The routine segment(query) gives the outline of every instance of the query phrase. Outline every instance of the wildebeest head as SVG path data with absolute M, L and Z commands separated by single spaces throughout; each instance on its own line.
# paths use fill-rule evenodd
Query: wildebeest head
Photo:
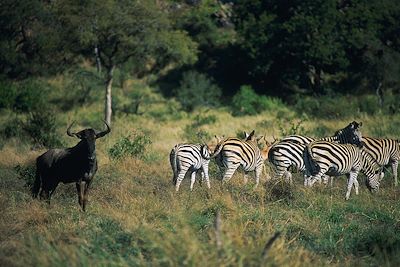
M 90 154 L 94 152 L 95 150 L 95 141 L 96 139 L 104 136 L 110 132 L 111 130 L 109 125 L 104 121 L 106 128 L 104 131 L 99 132 L 91 128 L 85 129 L 80 131 L 76 133 L 71 132 L 72 125 L 75 123 L 73 121 L 70 126 L 67 129 L 67 134 L 72 137 L 76 137 L 86 144 L 89 149 Z

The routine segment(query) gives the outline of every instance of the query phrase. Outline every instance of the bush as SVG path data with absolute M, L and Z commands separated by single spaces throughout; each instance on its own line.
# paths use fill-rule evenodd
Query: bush
M 280 99 L 265 96 L 261 96 L 256 93 L 251 86 L 247 85 L 243 85 L 240 89 L 234 96 L 232 100 L 232 104 L 231 107 L 233 116 L 251 115 L 255 115 L 263 111 L 268 110 L 280 110 L 285 107 Z
M 147 148 L 151 143 L 151 139 L 146 135 L 136 132 L 132 135 L 125 136 L 121 138 L 108 150 L 108 154 L 111 159 L 115 160 L 119 160 L 127 156 L 135 158 L 143 158 L 145 154 Z
M 16 95 L 15 102 L 13 106 L 13 109 L 20 112 L 32 112 L 37 111 L 41 109 L 46 105 L 48 101 L 47 95 L 47 87 L 43 84 L 36 81 L 31 81 L 29 80 L 22 83 L 18 86 L 18 91 Z
M 15 137 L 20 138 L 21 138 L 25 135 L 23 127 L 24 124 L 22 120 L 18 118 L 15 118 L 11 120 L 6 122 L 4 125 L 3 129 L 1 131 L 1 135 L 6 139 Z
M 14 106 L 17 94 L 17 89 L 15 85 L 11 83 L 2 81 L 0 81 L 0 109 L 5 108 L 11 109 Z
M 27 122 L 23 127 L 25 131 L 32 139 L 36 143 L 43 146 L 48 147 L 54 147 L 61 146 L 62 144 L 56 132 L 57 125 L 55 116 L 49 111 L 35 111 L 29 115 Z
M 199 143 L 204 142 L 204 140 L 210 139 L 212 137 L 211 136 L 208 132 L 203 129 L 201 129 L 202 126 L 215 123 L 217 119 L 216 116 L 212 115 L 201 115 L 199 114 L 194 117 L 194 121 L 191 123 L 185 126 L 184 131 L 183 137 L 189 142 Z
M 185 111 L 193 111 L 195 107 L 204 106 L 209 106 L 211 107 L 216 106 L 220 103 L 219 99 L 221 95 L 221 90 L 218 86 L 214 84 L 213 80 L 209 78 L 205 75 L 194 71 L 189 71 L 184 74 L 179 87 L 176 91 L 177 100 L 181 103 L 182 107 Z

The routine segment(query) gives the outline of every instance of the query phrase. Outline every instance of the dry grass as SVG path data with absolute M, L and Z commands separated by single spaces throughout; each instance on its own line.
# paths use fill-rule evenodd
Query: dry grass
M 178 120 L 159 121 L 151 116 L 118 116 L 113 122 L 111 134 L 97 142 L 99 168 L 89 198 L 89 207 L 86 213 L 81 212 L 78 205 L 74 185 L 59 185 L 50 206 L 40 201 L 31 199 L 24 179 L 18 176 L 13 167 L 18 164 L 25 166 L 33 164 L 34 158 L 44 151 L 35 151 L 15 140 L 7 143 L 0 152 L 0 211 L 0 266 L 86 266 L 93 265 L 116 266 L 203 266 L 205 262 L 209 266 L 325 266 L 394 265 L 399 264 L 400 238 L 388 235 L 399 231 L 400 213 L 399 194 L 397 189 L 392 188 L 390 179 L 386 179 L 378 195 L 370 195 L 363 185 L 359 196 L 352 195 L 349 201 L 344 201 L 345 179 L 339 178 L 331 189 L 320 186 L 311 189 L 303 188 L 300 175 L 293 186 L 281 185 L 264 187 L 265 178 L 257 190 L 252 190 L 253 180 L 243 186 L 242 173 L 235 174 L 228 186 L 221 186 L 216 169 L 212 173 L 212 189 L 208 190 L 196 183 L 193 192 L 189 192 L 188 178 L 184 180 L 179 193 L 174 192 L 168 158 L 169 151 L 177 143 L 185 141 L 182 137 L 185 126 L 191 123 L 192 117 L 188 115 Z M 207 114 L 217 116 L 217 122 L 201 127 L 212 135 L 236 136 L 239 131 L 256 129 L 258 133 L 266 135 L 270 140 L 281 135 L 275 114 L 262 114 L 250 117 L 234 117 L 222 110 L 208 110 Z M 127 158 L 121 161 L 110 160 L 106 151 L 121 137 L 128 134 L 134 130 L 144 131 L 151 137 L 152 143 L 148 152 L 155 155 L 153 159 Z M 96 119 L 101 112 L 101 105 L 94 105 L 61 115 L 61 121 L 67 122 L 88 112 Z M 316 125 L 322 124 L 333 132 L 337 129 L 348 124 L 349 120 L 316 122 L 311 120 L 304 123 L 305 130 L 312 132 Z M 363 121 L 366 134 L 374 134 L 375 129 L 372 125 L 379 123 L 385 129 L 390 129 L 391 121 L 365 117 L 357 120 Z M 221 215 L 221 249 L 217 248 L 215 236 L 214 221 L 218 210 Z M 266 242 L 278 231 L 283 234 L 272 244 L 265 261 L 261 258 Z M 65 136 L 65 143 L 72 145 L 77 141 Z M 85 126 L 96 120 L 78 123 L 77 128 Z M 269 121 L 266 127 L 264 121 Z

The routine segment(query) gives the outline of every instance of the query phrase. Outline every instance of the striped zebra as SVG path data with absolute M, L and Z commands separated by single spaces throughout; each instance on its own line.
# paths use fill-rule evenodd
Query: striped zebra
M 292 182 L 292 175 L 289 170 L 291 167 L 297 171 L 301 172 L 305 172 L 305 167 L 303 154 L 305 150 L 306 145 L 288 142 L 281 141 L 270 148 L 268 155 L 268 159 L 270 163 L 274 166 L 275 170 L 274 177 L 279 178 L 283 177 L 290 182 Z
M 255 189 L 258 186 L 260 177 L 264 167 L 264 161 L 267 157 L 266 153 L 261 153 L 257 143 L 262 137 L 255 137 L 255 131 L 253 130 L 250 134 L 246 134 L 245 140 L 241 140 L 237 138 L 227 138 L 221 141 L 217 146 L 212 156 L 212 157 L 216 157 L 217 165 L 225 167 L 225 172 L 222 181 L 227 183 L 231 178 L 238 167 L 242 166 L 245 172 L 245 176 L 244 178 L 246 184 L 247 180 L 247 173 L 251 171 L 255 171 L 255 177 L 256 183 L 254 187 Z
M 354 144 L 359 145 L 362 139 L 362 136 L 360 130 L 362 123 L 358 123 L 354 121 L 348 125 L 344 128 L 335 132 L 334 136 L 321 138 L 318 139 L 310 137 L 299 135 L 291 135 L 281 140 L 283 142 L 289 142 L 301 144 L 305 145 L 317 140 L 320 140 L 344 144 L 348 143 L 349 144 Z
M 176 191 L 179 191 L 180 184 L 184 178 L 186 173 L 189 171 L 191 175 L 191 180 L 190 189 L 192 192 L 197 172 L 201 172 L 202 180 L 206 179 L 207 187 L 210 188 L 210 183 L 208 173 L 208 168 L 210 160 L 210 151 L 207 145 L 203 144 L 188 144 L 178 144 L 171 150 L 170 155 L 170 162 L 173 172 L 173 182 L 175 186 Z
M 307 185 L 311 186 L 324 175 L 338 176 L 348 174 L 348 182 L 346 196 L 346 200 L 349 199 L 352 187 L 355 186 L 356 196 L 358 193 L 358 189 L 359 185 L 357 179 L 358 174 L 360 171 L 367 176 L 366 184 L 369 189 L 374 192 L 379 189 L 379 176 L 381 168 L 371 155 L 362 148 L 349 144 L 340 144 L 324 141 L 316 141 L 306 145 L 305 156 L 306 172 L 312 176 L 307 179 Z
M 397 175 L 398 177 L 398 165 L 400 158 L 400 144 L 399 140 L 389 139 L 382 139 L 367 137 L 363 137 L 362 140 L 364 148 L 371 154 L 378 164 L 382 166 L 391 165 L 394 181 L 395 186 L 399 185 L 398 184 Z M 383 179 L 383 172 L 381 176 Z

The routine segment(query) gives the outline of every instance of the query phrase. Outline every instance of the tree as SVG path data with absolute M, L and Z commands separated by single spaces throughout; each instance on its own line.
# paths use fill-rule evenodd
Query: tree
M 171 63 L 177 64 L 192 63 L 197 59 L 196 54 L 197 48 L 185 32 L 172 29 L 166 13 L 162 11 L 155 1 L 123 0 L 90 0 L 86 1 L 70 0 L 58 1 L 58 13 L 62 22 L 66 27 L 71 37 L 69 41 L 71 48 L 75 53 L 84 55 L 86 58 L 93 59 L 93 49 L 97 49 L 98 56 L 106 71 L 105 76 L 105 121 L 110 124 L 112 112 L 111 102 L 114 73 L 116 68 L 129 63 L 137 69 L 144 70 L 159 70 Z

